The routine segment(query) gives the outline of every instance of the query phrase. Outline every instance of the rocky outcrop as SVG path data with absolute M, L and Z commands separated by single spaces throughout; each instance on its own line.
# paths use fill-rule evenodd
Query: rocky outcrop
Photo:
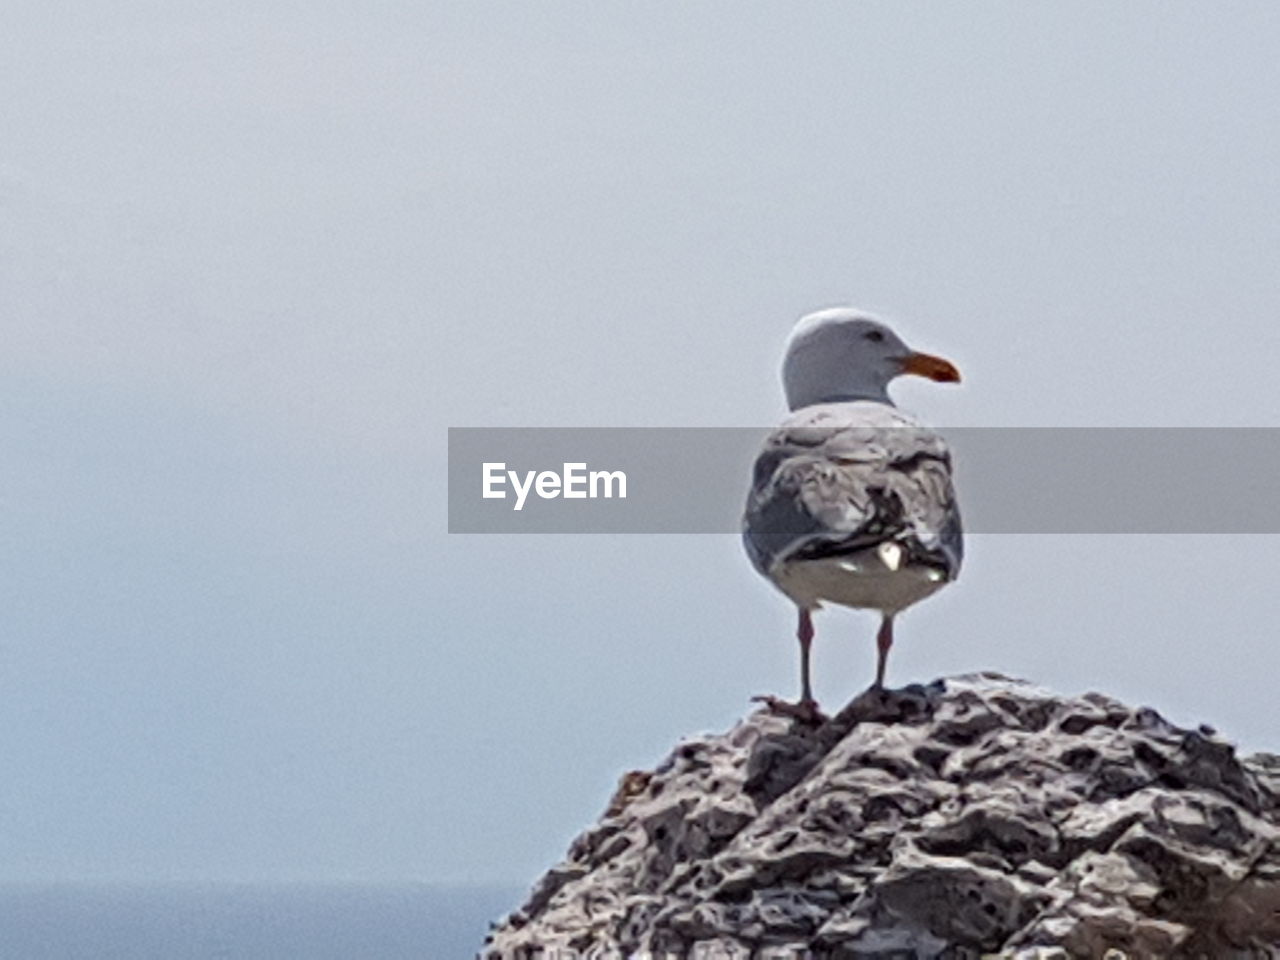
M 861 698 L 817 728 L 759 711 L 723 734 L 685 740 L 655 770 L 628 773 L 603 818 L 574 841 L 565 859 L 543 876 L 524 905 L 495 927 L 480 955 L 485 960 L 566 960 L 570 958 L 744 960 L 963 958 L 1280 958 L 1280 756 L 1259 755 L 1243 760 L 1209 728 L 1179 729 L 1148 708 L 1133 708 L 1096 693 L 1069 698 L 991 673 Z

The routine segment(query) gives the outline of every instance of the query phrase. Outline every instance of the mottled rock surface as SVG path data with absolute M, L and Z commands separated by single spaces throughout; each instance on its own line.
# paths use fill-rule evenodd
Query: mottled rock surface
M 726 732 L 683 741 L 655 770 L 627 773 L 603 818 L 574 841 L 565 859 L 541 879 L 525 904 L 496 927 L 479 955 L 486 960 L 568 960 L 573 957 L 724 960 L 971 958 L 1280 958 L 1280 757 L 1265 754 L 1242 760 L 1214 731 L 1179 729 L 1148 708 L 1133 708 L 1097 693 L 1068 698 L 994 674 L 982 673 L 886 694 L 867 693 L 819 728 L 759 711 Z

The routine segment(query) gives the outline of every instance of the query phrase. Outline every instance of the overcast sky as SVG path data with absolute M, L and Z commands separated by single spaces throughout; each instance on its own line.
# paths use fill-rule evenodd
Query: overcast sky
M 445 533 L 445 427 L 471 425 L 771 425 L 783 412 L 777 369 L 791 323 L 810 308 L 851 302 L 882 313 L 913 346 L 952 358 L 966 375 L 962 387 L 902 383 L 898 401 L 936 425 L 1280 425 L 1280 8 L 1272 3 L 367 3 L 9 3 L 0 39 L 0 745 L 0 878 L 419 879 L 526 883 L 602 810 L 621 771 L 654 764 L 679 737 L 732 724 L 755 693 L 795 693 L 792 607 L 754 574 L 734 536 L 451 537 Z M 1158 707 L 1177 722 L 1211 722 L 1250 749 L 1280 749 L 1277 708 L 1280 541 L 1273 537 L 973 537 L 962 581 L 902 617 L 889 673 L 897 684 L 988 667 L 1071 693 L 1093 688 Z M 836 707 L 871 680 L 873 618 L 840 610 L 820 615 L 814 668 L 818 697 Z

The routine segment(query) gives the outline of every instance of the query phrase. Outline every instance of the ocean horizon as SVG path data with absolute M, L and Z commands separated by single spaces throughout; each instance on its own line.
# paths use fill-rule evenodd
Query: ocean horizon
M 4 960 L 344 960 L 468 960 L 475 955 L 493 921 L 517 906 L 526 891 L 514 886 L 450 886 L 421 883 L 70 882 L 0 882 L 0 957 Z

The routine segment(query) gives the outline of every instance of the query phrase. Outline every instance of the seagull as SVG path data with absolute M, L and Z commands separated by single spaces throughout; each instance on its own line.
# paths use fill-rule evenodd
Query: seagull
M 961 521 L 952 484 L 950 452 L 940 435 L 894 405 L 886 389 L 901 374 L 914 374 L 940 382 L 960 382 L 960 373 L 950 361 L 911 349 L 880 319 L 848 306 L 810 313 L 798 322 L 787 343 L 782 375 L 790 415 L 768 436 L 756 460 L 743 520 L 743 543 L 754 567 L 797 605 L 797 637 L 800 648 L 801 696 L 797 704 L 760 696 L 772 711 L 812 721 L 821 717 L 810 684 L 810 649 L 814 633 L 811 614 L 825 602 L 880 612 L 875 690 L 883 690 L 895 615 L 957 578 L 963 554 Z

